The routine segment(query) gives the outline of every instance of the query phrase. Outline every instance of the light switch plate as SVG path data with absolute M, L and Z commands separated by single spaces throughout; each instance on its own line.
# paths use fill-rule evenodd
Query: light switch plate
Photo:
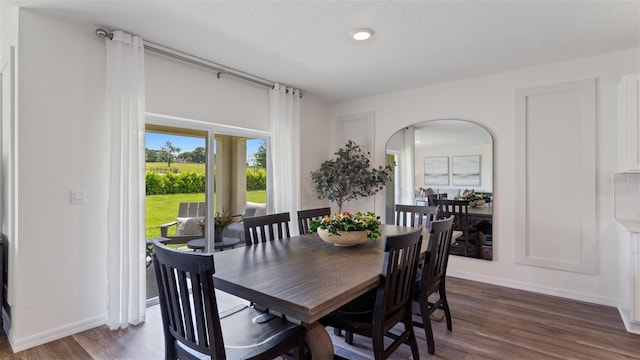
M 71 192 L 71 203 L 74 204 L 84 204 L 86 201 L 86 190 L 84 189 L 72 189 Z

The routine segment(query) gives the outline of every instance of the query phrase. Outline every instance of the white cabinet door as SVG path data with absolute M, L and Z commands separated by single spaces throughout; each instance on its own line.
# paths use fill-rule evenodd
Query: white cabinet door
M 640 170 L 640 73 L 624 75 L 618 86 L 619 114 L 620 133 L 619 137 L 620 155 L 621 162 L 620 165 L 620 170 Z

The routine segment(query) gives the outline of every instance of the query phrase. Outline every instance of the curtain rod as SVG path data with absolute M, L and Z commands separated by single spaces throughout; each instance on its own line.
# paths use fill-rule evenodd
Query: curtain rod
M 221 75 L 226 75 L 256 84 L 270 88 L 274 88 L 275 82 L 261 78 L 257 76 L 228 67 L 185 53 L 157 44 L 145 40 L 143 42 L 145 50 L 147 50 L 192 64 L 212 70 L 217 73 L 217 78 L 219 79 Z M 113 34 L 103 29 L 99 28 L 95 30 L 96 37 L 113 39 Z M 299 95 L 301 99 L 303 96 L 302 92 Z

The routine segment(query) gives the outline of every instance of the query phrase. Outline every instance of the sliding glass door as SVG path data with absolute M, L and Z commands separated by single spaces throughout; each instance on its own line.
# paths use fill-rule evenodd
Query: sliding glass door
M 267 139 L 255 136 L 252 132 L 232 131 L 199 125 L 186 121 L 166 125 L 146 123 L 146 186 L 146 240 L 161 237 L 169 239 L 171 246 L 187 251 L 193 251 L 188 245 L 189 241 L 196 240 L 204 245 L 204 251 L 214 251 L 216 246 L 216 232 L 214 219 L 215 215 L 229 214 L 239 221 L 248 202 L 267 204 Z M 158 296 L 149 255 L 147 274 L 147 300 Z

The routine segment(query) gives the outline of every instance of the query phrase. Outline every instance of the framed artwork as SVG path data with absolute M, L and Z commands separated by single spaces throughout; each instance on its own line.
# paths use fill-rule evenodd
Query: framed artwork
M 425 168 L 424 173 L 424 185 L 449 185 L 449 156 L 443 156 L 441 157 L 424 157 L 424 164 Z
M 471 155 L 469 156 L 452 156 L 452 184 L 455 186 L 467 185 L 476 186 L 480 186 L 480 163 L 481 155 Z

